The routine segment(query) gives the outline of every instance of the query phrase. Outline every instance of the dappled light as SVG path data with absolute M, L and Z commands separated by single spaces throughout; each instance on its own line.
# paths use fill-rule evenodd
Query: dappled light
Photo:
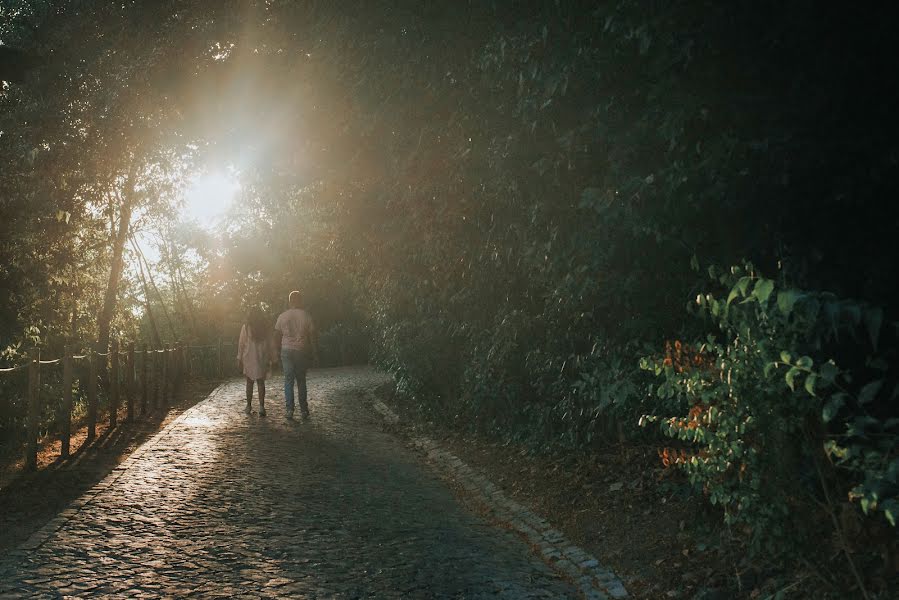
M 373 0 L 365 3 L 278 0 L 129 2 L 25 0 L 0 3 L 0 430 L 11 449 L 64 435 L 73 420 L 116 419 L 118 387 L 155 380 L 135 367 L 136 355 L 162 380 L 189 372 L 183 349 L 219 376 L 240 370 L 252 385 L 274 371 L 370 364 L 391 379 L 383 404 L 485 456 L 520 455 L 522 473 L 533 461 L 550 461 L 584 486 L 562 492 L 533 484 L 531 503 L 556 505 L 573 530 L 581 513 L 599 516 L 576 532 L 626 574 L 634 598 L 885 598 L 899 586 L 899 304 L 896 188 L 899 183 L 899 118 L 894 23 L 874 8 L 840 11 L 816 4 L 742 0 L 724 3 Z M 227 454 L 228 441 L 214 436 L 219 421 L 197 412 L 181 423 L 203 439 L 197 455 Z M 633 540 L 636 523 L 645 524 L 642 538 L 611 550 L 594 540 Z M 612 454 L 615 471 L 598 476 L 597 457 Z M 241 356 L 253 339 L 253 376 Z M 610 493 L 623 499 L 604 513 Z

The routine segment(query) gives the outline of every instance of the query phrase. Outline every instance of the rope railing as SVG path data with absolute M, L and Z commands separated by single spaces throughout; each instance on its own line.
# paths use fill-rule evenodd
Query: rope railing
M 24 363 L 7 367 L 0 367 L 0 373 L 7 373 L 22 370 L 28 368 L 28 363 Z M 190 345 L 180 346 L 187 350 L 198 350 L 215 349 L 220 346 L 211 343 L 210 345 Z M 141 355 L 147 353 L 163 353 L 167 351 L 166 349 L 151 349 L 147 350 L 133 350 L 134 355 Z M 39 364 L 46 365 L 57 364 L 63 362 L 62 357 L 50 360 L 41 360 Z M 89 354 L 71 355 L 72 360 L 82 360 L 90 358 Z M 94 356 L 107 357 L 111 356 L 112 352 L 94 352 Z M 129 353 L 126 351 L 120 351 L 116 353 L 119 357 L 127 357 Z M 224 347 L 231 347 L 236 344 L 226 342 L 221 345 Z
M 132 421 L 159 409 L 166 409 L 187 379 L 197 375 L 221 377 L 227 375 L 226 365 L 232 365 L 234 361 L 226 361 L 224 348 L 233 344 L 219 340 L 218 344 L 196 345 L 183 345 L 179 343 L 161 348 L 149 347 L 145 344 L 138 348 L 132 342 L 123 351 L 117 340 L 113 339 L 106 353 L 90 349 L 84 354 L 74 354 L 67 344 L 62 357 L 42 360 L 39 348 L 26 355 L 26 362 L 0 368 L 0 375 L 28 370 L 26 429 L 26 467 L 33 471 L 37 466 L 38 431 L 49 426 L 40 424 L 40 417 L 49 413 L 44 409 L 42 396 L 49 392 L 62 395 L 57 410 L 51 411 L 57 415 L 55 421 L 61 443 L 60 456 L 65 459 L 70 455 L 72 414 L 74 406 L 73 389 L 81 390 L 79 395 L 86 403 L 87 436 L 85 444 L 96 440 L 98 420 L 101 410 L 106 413 L 110 428 L 117 427 L 120 398 L 125 400 L 126 421 Z M 51 382 L 41 382 L 41 368 L 62 364 L 61 380 L 54 375 Z M 76 361 L 87 361 L 87 366 L 75 368 Z M 101 394 L 105 400 L 104 406 L 99 405 Z M 10 383 L 7 387 L 21 384 Z

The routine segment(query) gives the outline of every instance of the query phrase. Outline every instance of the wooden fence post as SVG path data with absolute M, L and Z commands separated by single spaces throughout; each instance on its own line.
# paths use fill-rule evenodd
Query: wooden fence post
M 173 352 L 174 363 L 176 367 L 176 392 L 180 393 L 183 385 L 184 373 L 184 367 L 182 358 L 183 356 L 183 346 L 180 341 L 175 347 L 174 354 Z
M 128 346 L 127 354 L 125 383 L 127 394 L 127 414 L 126 419 L 129 423 L 134 420 L 134 410 L 135 382 L 135 346 L 132 341 Z
M 117 416 L 119 405 L 119 394 L 120 388 L 119 381 L 120 361 L 118 340 L 113 338 L 109 349 L 110 367 L 109 409 L 110 410 L 109 419 L 110 428 L 115 428 L 117 425 Z
M 151 410 L 158 408 L 158 399 L 157 395 L 158 391 L 158 376 L 157 372 L 158 354 L 156 350 L 150 350 L 150 393 L 149 397 L 150 397 Z
M 177 392 L 179 372 L 177 356 L 177 345 L 173 345 L 171 348 L 170 359 L 170 375 L 171 379 L 170 398 L 170 403 L 173 403 Z
M 223 339 L 219 336 L 218 343 L 217 351 L 218 369 L 218 377 L 223 379 L 224 373 L 224 364 L 223 343 Z
M 37 439 L 39 415 L 40 415 L 39 398 L 40 356 L 40 351 L 36 348 L 30 357 L 29 362 L 27 428 L 27 432 L 28 438 L 27 442 L 26 465 L 27 470 L 32 471 L 36 470 L 37 464 Z
M 148 408 L 148 367 L 149 353 L 147 344 L 142 344 L 141 377 L 141 415 L 142 417 L 146 415 Z
M 161 406 L 164 408 L 168 407 L 169 403 L 170 377 L 170 351 L 168 345 L 163 346 L 162 360 L 162 374 L 161 397 Z
M 173 382 L 173 399 L 175 398 L 180 389 L 181 379 L 180 348 L 180 341 L 173 346 L 172 355 L 172 363 L 174 375 Z
M 72 393 L 73 371 L 73 362 L 71 346 L 67 343 L 64 347 L 63 358 L 63 380 L 62 378 L 63 396 L 62 407 L 61 458 L 67 458 L 70 454 L 71 419 L 73 395 Z
M 96 425 L 98 404 L 97 391 L 97 369 L 98 357 L 93 345 L 88 348 L 89 374 L 89 378 L 87 383 L 88 407 L 88 422 L 87 441 L 88 443 L 94 440 L 96 436 Z

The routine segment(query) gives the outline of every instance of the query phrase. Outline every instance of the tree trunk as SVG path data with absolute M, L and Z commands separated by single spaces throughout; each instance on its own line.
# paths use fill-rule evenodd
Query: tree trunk
M 163 316 L 167 324 L 173 340 L 177 340 L 178 336 L 166 306 L 166 301 L 155 282 L 153 276 L 151 267 L 145 256 L 136 241 L 132 238 L 132 243 L 139 258 L 147 266 L 146 276 L 151 286 L 155 292 L 159 300 Z M 149 295 L 147 297 L 149 302 Z
M 175 268 L 178 281 L 177 289 L 181 289 L 180 290 L 187 313 L 188 317 L 188 321 L 193 338 L 197 339 L 198 330 L 196 317 L 192 301 L 188 295 L 184 281 L 184 276 L 181 267 L 182 262 L 180 255 L 176 260 L 174 256 L 174 244 L 172 250 L 172 258 Z
M 113 255 L 109 278 L 103 306 L 98 322 L 98 352 L 108 352 L 111 322 L 116 308 L 118 287 L 123 270 L 123 250 L 128 237 L 132 212 L 131 195 L 131 190 L 127 190 L 121 204 L 118 229 L 113 240 Z
M 140 255 L 138 254 L 139 275 L 142 285 L 144 296 L 145 307 L 150 325 L 153 348 L 159 348 L 161 345 L 161 340 L 151 306 L 149 290 L 144 272 L 143 263 Z M 137 249 L 136 244 L 132 238 L 132 245 Z

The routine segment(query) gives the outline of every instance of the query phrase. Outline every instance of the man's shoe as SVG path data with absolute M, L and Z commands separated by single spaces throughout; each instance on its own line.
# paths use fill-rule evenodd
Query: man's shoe
M 288 409 L 286 412 L 286 418 L 289 420 L 293 420 L 294 413 L 293 409 Z
M 301 413 L 303 421 L 309 420 L 310 416 L 310 415 L 309 411 L 304 411 Z
M 249 415 L 252 411 L 250 402 L 249 404 L 248 402 L 245 408 L 245 413 Z
M 259 411 L 258 415 L 261 417 L 265 417 L 267 413 L 266 412 L 264 408 L 261 408 Z

